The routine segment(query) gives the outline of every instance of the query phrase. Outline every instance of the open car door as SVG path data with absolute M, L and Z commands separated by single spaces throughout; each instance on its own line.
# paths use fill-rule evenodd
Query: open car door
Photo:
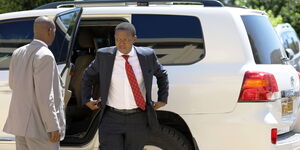
M 24 45 L 30 43 L 34 37 L 33 32 L 33 27 L 34 21 L 37 17 L 41 15 L 33 10 L 27 11 L 33 14 L 29 17 L 26 15 L 22 17 L 22 13 L 17 13 L 21 16 L 16 19 L 14 17 L 13 19 L 9 18 L 4 20 L 0 20 L 0 26 L 2 30 L 0 32 L 0 84 L 0 112 L 2 116 L 0 119 L 0 149 L 11 150 L 15 150 L 15 136 L 2 132 L 3 127 L 7 116 L 12 92 L 8 85 L 8 68 L 13 51 L 19 47 Z M 57 63 L 61 72 L 62 79 L 64 83 L 66 91 L 65 97 L 65 101 L 67 101 L 71 94 L 68 90 L 68 74 L 70 66 L 70 58 L 74 43 L 75 39 L 74 40 L 79 23 L 82 11 L 82 8 L 77 8 L 73 9 L 70 9 L 66 11 L 56 10 L 58 14 L 54 17 L 54 21 L 56 25 L 56 36 L 54 42 L 58 42 L 55 44 L 53 43 L 49 48 L 55 56 Z M 45 13 L 41 14 L 46 16 L 49 14 Z
M 56 45 L 60 45 L 60 48 L 56 48 L 56 49 L 60 49 L 60 51 L 67 51 L 67 53 L 61 53 L 62 56 L 62 54 L 66 54 L 66 59 L 64 59 L 63 65 L 60 65 L 58 60 L 58 65 L 60 69 L 61 73 L 61 76 L 64 84 L 65 90 L 65 95 L 64 99 L 65 105 L 66 107 L 71 95 L 71 91 L 69 90 L 68 89 L 71 76 L 70 75 L 71 64 L 70 61 L 75 40 L 75 35 L 76 37 L 78 27 L 80 22 L 80 18 L 82 13 L 82 8 L 76 8 L 59 13 L 54 19 L 56 26 L 56 38 L 53 42 L 59 42 L 62 44 L 53 44 Z

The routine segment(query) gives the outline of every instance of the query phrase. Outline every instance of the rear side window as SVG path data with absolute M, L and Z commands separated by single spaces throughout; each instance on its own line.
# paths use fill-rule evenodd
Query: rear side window
M 15 19 L 0 21 L 0 69 L 7 69 L 9 65 L 12 53 L 17 48 L 27 44 L 31 42 L 33 38 L 33 27 L 34 19 L 36 18 L 27 18 L 23 19 Z
M 183 65 L 192 64 L 204 58 L 205 53 L 203 35 L 201 26 L 200 21 L 197 17 L 193 16 L 162 15 L 132 14 L 132 22 L 135 26 L 137 31 L 138 40 L 136 41 L 135 45 L 140 46 L 147 46 L 155 50 L 157 56 L 160 62 L 165 65 Z
M 281 58 L 282 58 L 284 54 L 282 52 L 283 49 L 279 39 L 275 31 L 270 23 L 266 17 L 262 16 L 242 16 L 242 19 L 246 28 L 250 42 L 255 61 L 258 64 L 280 64 L 282 63 Z
M 30 17 L 32 18 L 12 19 L 0 21 L 0 69 L 8 69 L 11 57 L 14 50 L 29 43 L 33 40 L 34 36 L 33 31 L 33 26 L 35 18 L 36 17 Z M 66 62 L 69 41 L 70 37 L 66 36 L 66 34 L 64 30 L 57 26 L 56 29 L 56 36 L 52 44 L 49 48 L 52 52 L 55 57 L 57 63 L 62 63 Z

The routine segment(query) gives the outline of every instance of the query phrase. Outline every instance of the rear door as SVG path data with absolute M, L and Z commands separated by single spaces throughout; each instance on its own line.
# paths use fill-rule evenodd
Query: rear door
M 56 37 L 54 41 L 54 43 L 56 42 L 61 43 L 59 48 L 57 47 L 50 47 L 50 49 L 58 49 L 60 53 L 58 59 L 57 57 L 58 66 L 60 70 L 63 82 L 64 82 L 65 90 L 65 104 L 67 105 L 68 100 L 70 99 L 71 93 L 68 89 L 70 78 L 69 72 L 70 72 L 71 65 L 70 61 L 75 40 L 75 36 L 76 36 L 82 12 L 82 8 L 76 8 L 58 14 L 55 18 L 55 22 L 57 30 L 56 33 Z M 59 45 L 57 44 L 53 44 L 53 46 Z
M 0 122 L 0 149 L 10 150 L 11 149 L 15 149 L 15 139 L 13 135 L 7 134 L 2 131 L 5 122 L 7 117 L 12 92 L 8 85 L 9 65 L 12 54 L 14 50 L 18 48 L 31 42 L 34 37 L 33 32 L 33 28 L 34 20 L 40 15 L 46 15 L 44 14 L 35 14 L 35 12 L 27 12 L 33 14 L 31 17 L 22 17 L 11 19 L 9 18 L 0 20 L 0 82 L 0 115 L 1 113 Z M 76 8 L 62 12 L 59 10 L 56 12 L 58 13 L 54 19 L 57 28 L 56 37 L 52 45 L 49 47 L 54 55 L 61 73 L 63 81 L 64 83 L 66 80 L 69 66 L 69 54 L 73 46 L 73 37 L 76 33 L 77 26 L 82 12 L 82 8 Z M 51 18 L 51 15 L 48 16 Z

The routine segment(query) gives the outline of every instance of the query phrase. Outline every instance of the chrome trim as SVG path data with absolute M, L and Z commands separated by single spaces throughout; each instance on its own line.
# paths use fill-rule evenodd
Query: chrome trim
M 0 141 L 15 141 L 15 137 L 0 137 Z
M 284 98 L 289 97 L 287 98 L 295 97 L 299 97 L 300 96 L 300 92 L 299 91 L 291 90 L 282 90 L 281 93 L 282 98 Z

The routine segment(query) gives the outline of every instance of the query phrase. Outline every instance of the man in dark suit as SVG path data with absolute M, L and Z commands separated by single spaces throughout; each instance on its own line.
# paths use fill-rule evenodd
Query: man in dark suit
M 118 25 L 115 29 L 115 40 L 116 46 L 104 48 L 98 50 L 95 59 L 84 72 L 82 87 L 82 99 L 83 103 L 92 110 L 101 109 L 101 121 L 99 129 L 100 143 L 100 150 L 142 150 L 144 146 L 146 138 L 147 128 L 154 129 L 158 127 L 158 122 L 156 116 L 155 110 L 166 105 L 168 96 L 168 89 L 169 89 L 167 72 L 158 61 L 156 55 L 152 49 L 144 47 L 135 47 L 133 45 L 137 38 L 135 29 L 132 24 L 124 22 Z M 101 98 L 98 100 L 91 100 L 92 87 L 94 78 L 98 76 L 99 77 L 100 91 Z M 152 84 L 153 75 L 157 78 L 158 92 L 158 101 L 153 103 L 151 96 Z

